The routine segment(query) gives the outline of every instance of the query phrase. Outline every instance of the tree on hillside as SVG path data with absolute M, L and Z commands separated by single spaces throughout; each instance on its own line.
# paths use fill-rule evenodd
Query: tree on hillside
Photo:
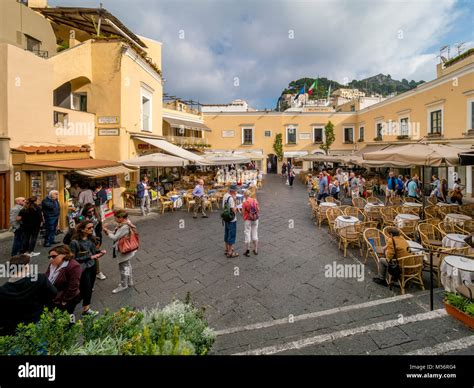
M 335 141 L 334 126 L 331 121 L 328 121 L 324 128 L 325 134 L 325 138 L 323 144 L 320 145 L 320 147 L 325 153 L 327 155 L 329 150 L 331 146 L 334 142 Z

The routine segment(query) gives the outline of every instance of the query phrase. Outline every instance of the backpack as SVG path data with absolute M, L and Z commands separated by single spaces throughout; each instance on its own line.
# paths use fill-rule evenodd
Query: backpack
M 136 233 L 136 228 L 129 225 L 130 231 L 128 235 L 123 237 L 119 239 L 117 246 L 118 249 L 120 253 L 124 254 L 132 252 L 139 249 L 139 236 L 137 232 Z
M 248 220 L 253 221 L 254 221 L 258 220 L 259 216 L 257 208 L 256 201 L 252 201 L 251 204 L 248 214 Z
M 231 222 L 235 217 L 234 211 L 230 208 L 229 203 L 229 201 L 231 197 L 229 196 L 226 200 L 224 204 L 224 209 L 222 213 L 221 212 L 221 217 L 224 222 Z

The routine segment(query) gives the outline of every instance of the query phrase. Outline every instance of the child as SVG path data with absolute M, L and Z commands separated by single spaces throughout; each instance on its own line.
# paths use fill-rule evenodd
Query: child
M 131 260 L 135 255 L 138 249 L 127 253 L 123 253 L 119 251 L 119 243 L 120 239 L 129 236 L 132 231 L 136 234 L 136 228 L 128 219 L 128 213 L 123 210 L 118 210 L 114 212 L 115 220 L 118 224 L 118 225 L 112 233 L 105 225 L 103 229 L 108 236 L 114 241 L 113 246 L 113 257 L 118 259 L 118 261 L 121 279 L 120 285 L 111 292 L 118 293 L 125 290 L 129 287 L 134 287 L 132 272 Z

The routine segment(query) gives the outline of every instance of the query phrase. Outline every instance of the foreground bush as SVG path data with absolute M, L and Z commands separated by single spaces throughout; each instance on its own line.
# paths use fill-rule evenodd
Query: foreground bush
M 214 343 L 215 337 L 213 330 L 209 328 L 202 311 L 198 310 L 189 303 L 176 301 L 161 309 L 157 308 L 141 311 L 134 311 L 127 308 L 123 308 L 112 314 L 107 310 L 101 315 L 97 317 L 87 316 L 76 322 L 72 322 L 69 314 L 56 309 L 51 312 L 45 309 L 39 322 L 26 325 L 20 323 L 14 336 L 8 336 L 0 337 L 0 355 L 204 355 L 208 353 Z

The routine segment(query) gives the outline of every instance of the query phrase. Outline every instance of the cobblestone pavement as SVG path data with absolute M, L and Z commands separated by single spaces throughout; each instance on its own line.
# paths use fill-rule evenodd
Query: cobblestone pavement
M 97 280 L 91 307 L 102 310 L 107 307 L 113 310 L 123 306 L 140 308 L 167 304 L 175 298 L 184 299 L 189 291 L 194 304 L 205 309 L 210 324 L 219 333 L 213 352 L 229 354 L 249 351 L 260 354 L 402 354 L 419 350 L 427 353 L 429 347 L 439 353 L 474 353 L 472 332 L 444 313 L 441 290 L 436 290 L 435 312 L 429 312 L 429 293 L 420 291 L 417 287 L 407 289 L 410 295 L 401 297 L 397 288 L 392 291 L 371 282 L 376 268 L 374 263 L 368 262 L 361 277 L 326 277 L 325 265 L 356 264 L 360 256 L 358 250 L 350 250 L 345 259 L 325 226 L 317 228 L 310 216 L 306 188 L 298 182 L 290 189 L 279 176 L 269 175 L 258 195 L 261 206 L 261 216 L 259 230 L 260 247 L 258 256 L 243 257 L 243 222 L 238 220 L 237 249 L 241 256 L 231 259 L 224 256 L 223 231 L 219 209 L 210 214 L 208 219 L 193 219 L 192 214 L 184 210 L 132 217 L 140 232 L 141 249 L 133 263 L 133 270 L 136 286 L 117 295 L 111 293 L 119 281 L 118 266 L 109 253 L 100 261 L 107 280 Z M 0 248 L 3 261 L 7 261 L 11 240 L 1 240 Z M 40 246 L 41 255 L 35 258 L 41 270 L 47 268 L 46 250 Z M 106 240 L 104 248 L 110 251 L 110 243 Z

